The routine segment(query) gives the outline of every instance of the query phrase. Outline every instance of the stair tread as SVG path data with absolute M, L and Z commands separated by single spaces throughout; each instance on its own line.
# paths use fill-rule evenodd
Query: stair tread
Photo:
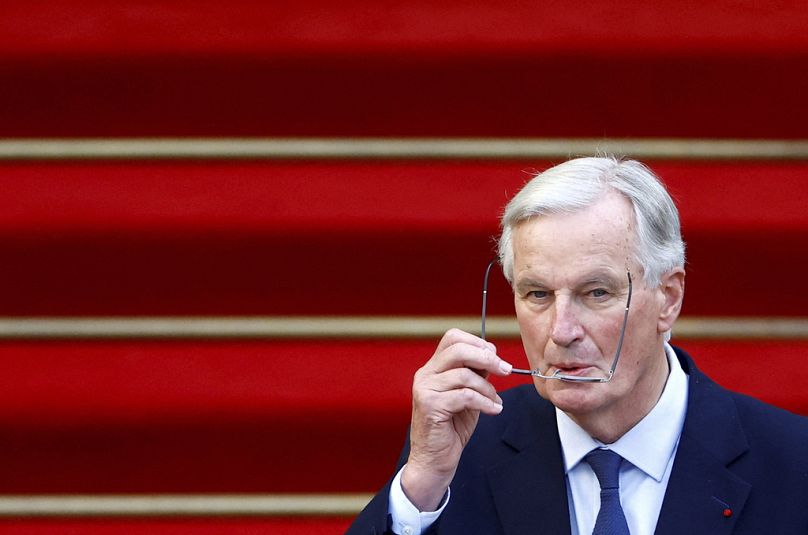
M 505 203 L 528 177 L 526 169 L 544 168 L 547 162 L 137 162 L 3 163 L 0 185 L 15 193 L 0 201 L 0 253 L 4 254 L 1 316 L 183 315 L 475 314 L 479 307 L 478 290 L 484 267 L 492 255 L 498 217 Z M 688 255 L 688 291 L 683 313 L 690 315 L 804 315 L 803 294 L 793 291 L 793 281 L 801 279 L 808 249 L 808 213 L 803 207 L 808 162 L 650 162 L 679 200 Z M 749 280 L 764 281 L 771 299 L 748 299 Z M 506 287 L 495 288 L 502 299 L 491 300 L 493 313 L 511 313 Z
M 438 340 L 297 340 L 275 341 L 100 341 L 0 342 L 0 357 L 6 369 L 0 390 L 0 420 L 7 425 L 60 427 L 102 423 L 121 425 L 172 421 L 204 423 L 208 418 L 241 422 L 268 418 L 286 422 L 303 413 L 354 413 L 408 415 L 412 375 L 431 355 Z M 808 407 L 808 395 L 796 387 L 808 378 L 808 367 L 803 366 L 808 340 L 709 341 L 685 340 L 678 345 L 692 350 L 705 370 L 734 387 L 774 402 Z M 503 340 L 498 343 L 499 353 L 519 367 L 528 366 L 519 340 Z M 524 383 L 529 379 L 517 376 L 493 379 L 500 389 Z M 745 375 L 760 359 L 764 352 L 766 373 Z M 375 387 L 383 381 L 385 389 Z
M 253 535 L 257 533 L 283 533 L 287 535 L 334 535 L 344 533 L 350 524 L 352 519 L 313 516 L 296 518 L 232 518 L 178 519 L 174 518 L 102 519 L 73 518 L 51 519 L 0 519 L 0 531 L 7 535 L 31 535 L 59 533 L 73 535 L 110 535 L 124 533 L 135 535 L 141 534 L 170 535 L 201 535 L 226 533 L 234 535 Z
M 373 492 L 388 478 L 404 440 L 410 415 L 410 384 L 413 373 L 434 351 L 435 340 L 392 342 L 372 341 L 195 343 L 135 342 L 2 343 L 0 351 L 6 372 L 0 385 L 0 421 L 3 439 L 0 443 L 0 493 L 104 493 Z M 722 384 L 803 414 L 808 414 L 808 397 L 803 386 L 808 380 L 808 367 L 804 365 L 808 342 L 687 342 L 680 345 L 693 353 L 699 366 Z M 524 365 L 518 341 L 499 342 L 499 354 Z M 527 381 L 522 377 L 496 381 L 499 389 Z
M 549 161 L 422 161 L 356 162 L 343 160 L 322 162 L 285 161 L 221 162 L 2 162 L 0 185 L 16 193 L 6 199 L 0 212 L 0 232 L 46 233 L 98 233 L 110 228 L 120 232 L 177 231 L 272 231 L 281 232 L 332 231 L 358 231 L 371 226 L 380 230 L 444 230 L 495 231 L 498 213 L 534 170 L 552 166 Z M 808 213 L 804 208 L 807 162 L 675 162 L 646 162 L 661 176 L 680 205 L 685 231 L 808 228 Z
M 155 4 L 132 0 L 111 6 L 96 0 L 60 1 L 33 8 L 24 2 L 7 2 L 0 26 L 1 68 L 0 136 L 301 135 L 407 135 L 674 136 L 808 138 L 808 110 L 803 106 L 808 45 L 806 12 L 798 1 L 780 1 L 769 9 L 738 9 L 723 2 L 694 4 L 684 9 L 675 2 L 628 2 L 617 16 L 611 4 L 589 0 L 554 10 L 536 2 L 502 8 L 494 4 L 388 2 L 384 8 L 368 2 L 330 3 L 319 0 L 293 4 L 238 2 L 236 8 L 207 0 L 192 6 L 178 1 Z
M 257 4 L 241 1 L 225 6 L 211 0 L 200 0 L 192 6 L 176 0 L 154 4 L 138 0 L 127 0 L 111 6 L 97 0 L 53 0 L 35 10 L 27 2 L 7 1 L 0 29 L 0 42 L 8 53 L 23 56 L 39 54 L 102 54 L 119 55 L 185 53 L 236 53 L 269 54 L 346 51 L 390 52 L 423 51 L 432 53 L 487 52 L 557 53 L 596 50 L 655 53 L 720 52 L 808 51 L 808 39 L 803 31 L 808 18 L 799 2 L 778 0 L 765 10 L 729 9 L 722 3 L 693 4 L 684 9 L 675 2 L 646 3 L 639 0 L 627 0 L 616 15 L 611 4 L 595 0 L 579 1 L 560 10 L 537 4 L 514 4 L 505 9 L 487 2 L 386 2 L 384 6 L 364 0 L 353 0 L 336 6 L 324 0 L 307 0 L 291 4 L 275 2 Z M 643 50 L 637 51 L 637 43 L 643 43 Z M 14 38 L 25 34 L 26 41 Z

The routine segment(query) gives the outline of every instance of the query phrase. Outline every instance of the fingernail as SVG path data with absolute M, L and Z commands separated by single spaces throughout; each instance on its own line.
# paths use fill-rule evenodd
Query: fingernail
M 495 400 L 497 404 L 502 405 L 503 403 L 503 401 L 499 395 L 496 395 L 496 400 Z
M 503 405 L 501 404 L 496 404 L 495 402 L 494 407 L 494 409 L 497 414 L 502 412 L 503 408 Z
M 506 374 L 507 374 L 511 373 L 512 369 L 513 368 L 511 364 L 507 363 L 506 361 L 500 360 L 499 367 L 502 372 Z

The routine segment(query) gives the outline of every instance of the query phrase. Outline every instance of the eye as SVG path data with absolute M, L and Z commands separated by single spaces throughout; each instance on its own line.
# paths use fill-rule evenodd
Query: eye
M 549 292 L 545 290 L 535 290 L 528 292 L 528 297 L 532 299 L 538 300 L 542 300 L 546 299 L 549 295 Z
M 595 288 L 597 289 L 590 290 L 589 295 L 592 297 L 600 299 L 607 297 L 609 293 L 606 289 L 602 288 Z

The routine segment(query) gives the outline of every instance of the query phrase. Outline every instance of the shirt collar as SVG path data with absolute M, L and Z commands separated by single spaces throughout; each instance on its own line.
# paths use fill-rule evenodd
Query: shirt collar
M 556 417 L 565 465 L 565 472 L 569 472 L 592 450 L 601 447 L 607 447 L 620 455 L 649 476 L 659 482 L 663 478 L 668 462 L 676 449 L 683 425 L 687 404 L 687 378 L 671 346 L 666 343 L 664 347 L 670 370 L 662 395 L 652 410 L 639 422 L 618 440 L 608 446 L 593 438 L 561 410 L 556 409 Z M 653 449 L 647 446 L 653 444 Z

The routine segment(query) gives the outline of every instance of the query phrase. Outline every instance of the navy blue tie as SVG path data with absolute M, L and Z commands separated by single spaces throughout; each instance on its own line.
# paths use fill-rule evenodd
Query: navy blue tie
M 620 503 L 619 488 L 619 468 L 623 459 L 620 455 L 610 450 L 596 449 L 589 453 L 585 458 L 586 462 L 591 466 L 598 479 L 601 490 L 600 494 L 601 504 L 594 527 L 593 535 L 630 535 L 625 515 Z

